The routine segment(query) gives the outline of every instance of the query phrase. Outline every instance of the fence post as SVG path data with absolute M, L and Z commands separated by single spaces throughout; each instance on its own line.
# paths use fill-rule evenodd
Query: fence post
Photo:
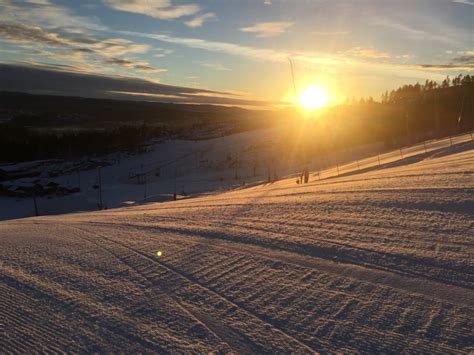
M 381 164 L 380 161 L 380 158 L 378 154 L 377 156 L 378 162 L 378 166 L 382 165 Z
M 427 151 L 426 142 L 423 142 L 424 148 L 425 153 L 427 153 Z
M 403 158 L 402 148 L 399 148 L 401 157 L 402 160 Z

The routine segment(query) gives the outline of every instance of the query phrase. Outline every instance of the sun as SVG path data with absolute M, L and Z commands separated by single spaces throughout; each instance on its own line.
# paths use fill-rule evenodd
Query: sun
M 305 110 L 309 111 L 313 111 L 321 108 L 327 105 L 330 99 L 330 98 L 326 91 L 322 86 L 316 85 L 311 85 L 301 92 L 298 98 L 298 102 Z

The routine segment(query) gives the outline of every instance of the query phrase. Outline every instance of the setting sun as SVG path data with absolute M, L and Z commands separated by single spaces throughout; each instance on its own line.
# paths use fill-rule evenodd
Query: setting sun
M 330 97 L 329 96 L 324 88 L 318 85 L 313 85 L 308 87 L 299 94 L 298 102 L 305 110 L 309 111 L 313 111 L 320 108 L 326 106 L 329 101 Z

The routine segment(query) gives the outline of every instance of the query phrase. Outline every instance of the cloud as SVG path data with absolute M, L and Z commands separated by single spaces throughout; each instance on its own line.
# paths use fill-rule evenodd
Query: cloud
M 428 41 L 438 42 L 450 45 L 462 45 L 460 38 L 464 36 L 470 36 L 472 35 L 471 31 L 467 32 L 447 25 L 442 22 L 436 21 L 432 18 L 427 16 L 423 16 L 419 15 L 417 21 L 423 24 L 426 30 L 423 30 L 419 27 L 415 28 L 395 21 L 393 19 L 384 17 L 382 18 L 375 18 L 372 22 L 376 25 L 394 30 L 398 35 L 402 35 L 406 38 L 413 40 L 425 42 Z
M 411 54 L 400 54 L 402 55 L 397 55 L 396 58 L 399 59 L 403 59 L 407 60 L 409 59 L 413 59 L 415 56 Z
M 185 22 L 185 25 L 191 28 L 194 28 L 201 27 L 205 21 L 215 18 L 216 16 L 214 13 L 210 12 L 198 16 L 190 20 Z
M 42 5 L 50 5 L 52 4 L 48 1 L 50 0 L 26 0 L 24 1 L 31 4 Z
M 227 67 L 220 63 L 214 63 L 204 62 L 200 62 L 200 65 L 205 67 L 213 69 L 219 71 L 231 71 L 231 69 Z
M 210 12 L 199 14 L 201 7 L 197 4 L 192 4 L 174 5 L 171 0 L 102 0 L 106 5 L 116 10 L 127 12 L 140 14 L 166 20 L 177 19 L 194 15 L 195 17 L 184 22 L 185 25 L 191 28 L 197 28 L 202 26 L 207 21 L 216 17 L 214 13 Z
M 0 91 L 11 91 L 37 93 L 47 93 L 55 95 L 80 96 L 87 97 L 123 99 L 152 100 L 160 102 L 189 103 L 231 105 L 267 106 L 277 102 L 257 100 L 234 93 L 168 85 L 141 79 L 118 76 L 110 76 L 72 72 L 73 67 L 63 66 L 16 65 L 0 63 Z
M 161 19 L 177 19 L 186 16 L 196 15 L 200 10 L 200 6 L 196 4 L 173 5 L 170 0 L 103 0 L 104 3 L 115 10 L 140 14 Z
M 372 48 L 359 47 L 355 47 L 345 52 L 347 54 L 351 56 L 366 58 L 371 59 L 388 59 L 391 57 L 388 53 L 377 50 Z
M 240 31 L 244 32 L 255 33 L 257 37 L 263 38 L 276 36 L 284 33 L 294 24 L 291 22 L 261 22 L 263 23 L 258 23 L 252 26 L 248 27 L 241 28 Z
M 154 72 L 160 72 L 165 69 L 151 67 L 147 62 L 123 58 L 121 57 L 127 54 L 145 53 L 151 48 L 147 45 L 134 43 L 130 41 L 122 38 L 100 39 L 82 34 L 61 34 L 46 30 L 36 26 L 32 26 L 13 23 L 0 23 L 0 40 L 6 41 L 19 46 L 34 46 L 34 48 L 41 48 L 39 46 L 62 51 L 59 55 L 63 59 L 68 59 L 78 61 L 84 56 L 90 56 L 94 59 L 104 64 L 108 64 L 141 71 Z M 53 53 L 44 50 L 45 55 L 51 57 Z
M 197 38 L 181 37 L 173 36 L 166 34 L 155 34 L 125 31 L 119 33 L 130 36 L 135 36 L 148 38 L 163 42 L 181 45 L 191 48 L 206 50 L 212 52 L 224 53 L 230 55 L 243 57 L 258 61 L 266 62 L 283 63 L 287 64 L 289 57 L 297 61 L 307 64 L 322 66 L 333 68 L 338 67 L 342 67 L 346 69 L 352 66 L 365 66 L 367 63 L 366 59 L 387 59 L 388 54 L 374 49 L 367 49 L 363 50 L 363 47 L 355 47 L 359 49 L 353 51 L 352 56 L 348 56 L 345 52 L 334 54 L 330 54 L 317 52 L 301 51 L 278 50 L 267 48 L 245 46 L 238 44 L 226 42 L 212 41 Z M 376 64 L 382 64 L 371 61 L 372 68 Z M 385 62 L 384 65 L 389 65 Z
M 462 54 L 461 56 L 453 58 L 453 62 L 458 63 L 470 64 L 474 64 L 474 51 L 467 51 L 459 53 Z
M 327 31 L 329 32 L 321 31 L 313 31 L 315 32 L 310 32 L 315 35 L 328 36 L 344 36 L 349 34 L 351 32 L 347 31 Z
M 150 72 L 154 72 L 156 73 L 166 71 L 166 69 L 158 68 L 150 66 L 147 62 L 134 61 L 126 59 L 115 58 L 111 57 L 112 58 L 103 58 L 103 63 L 108 64 L 115 65 L 123 67 Z
M 102 25 L 97 18 L 93 18 L 73 15 L 68 9 L 57 5 L 53 5 L 50 1 L 38 0 L 20 1 L 0 0 L 0 21 L 7 22 L 15 21 L 17 23 L 48 27 L 49 28 L 74 28 L 78 31 L 83 32 L 87 30 L 100 31 L 106 30 L 106 27 Z
M 156 34 L 125 31 L 121 31 L 122 34 L 131 36 L 135 36 L 153 39 L 163 42 L 182 45 L 190 48 L 208 50 L 206 51 L 225 53 L 227 54 L 241 56 L 257 60 L 268 61 L 286 62 L 290 53 L 271 49 L 255 48 L 227 42 L 212 41 L 195 38 L 173 36 L 166 34 Z
M 373 75 L 380 76 L 395 75 L 399 77 L 424 80 L 428 75 L 436 80 L 445 78 L 442 73 L 437 74 L 433 72 L 433 67 L 419 65 L 400 63 L 394 63 L 388 62 L 387 58 L 381 58 L 377 59 L 364 57 L 348 56 L 344 52 L 333 54 L 303 51 L 276 50 L 274 49 L 246 46 L 227 42 L 211 41 L 197 38 L 179 37 L 166 34 L 156 34 L 125 31 L 120 31 L 124 35 L 148 38 L 162 42 L 185 46 L 190 48 L 206 50 L 212 52 L 224 53 L 230 55 L 244 57 L 255 61 L 279 63 L 287 65 L 289 56 L 299 65 L 310 68 L 316 66 L 321 70 L 328 70 L 337 71 L 345 73 L 359 73 L 367 70 L 367 65 L 370 65 L 370 69 Z M 445 71 L 452 70 L 452 67 L 444 67 Z M 468 67 L 457 67 L 468 70 L 472 69 Z
M 424 69 L 438 71 L 444 71 L 448 70 L 453 71 L 453 70 L 464 71 L 474 71 L 474 51 L 462 51 L 458 52 L 459 56 L 452 59 L 450 63 L 442 64 L 421 64 L 415 66 L 419 69 Z
M 174 53 L 174 50 L 169 49 L 165 48 L 158 48 L 156 47 L 152 50 L 156 53 L 152 55 L 157 58 L 161 58 L 171 54 Z
M 420 64 L 413 67 L 417 69 L 437 70 L 441 71 L 452 70 L 474 71 L 474 64 L 472 65 L 468 64 L 466 65 L 446 64 Z
M 474 0 L 452 0 L 453 3 L 457 3 L 462 4 L 474 6 Z
M 125 31 L 120 31 L 121 34 L 148 38 L 163 42 L 181 45 L 191 48 L 204 50 L 238 56 L 265 62 L 271 62 L 288 63 L 288 57 L 313 64 L 328 65 L 347 64 L 347 59 L 324 55 L 319 53 L 277 50 L 266 48 L 251 47 L 233 43 L 226 42 L 212 41 L 202 39 L 194 38 L 172 36 L 167 34 L 155 34 Z
M 63 39 L 56 34 L 47 32 L 38 27 L 28 26 L 19 24 L 9 23 L 0 23 L 0 38 L 1 38 L 15 42 L 17 41 L 21 42 L 36 43 L 41 43 L 53 46 L 67 46 L 67 41 Z

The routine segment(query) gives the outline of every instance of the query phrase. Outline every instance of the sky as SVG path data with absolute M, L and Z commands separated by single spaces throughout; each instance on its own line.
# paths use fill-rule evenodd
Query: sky
M 446 75 L 471 74 L 474 69 L 474 0 L 337 0 L 209 0 L 205 1 L 151 0 L 85 0 L 81 1 L 47 0 L 0 0 L 0 80 L 0 90 L 13 90 L 43 93 L 65 93 L 69 91 L 84 96 L 135 98 L 173 102 L 213 103 L 260 107 L 275 107 L 292 101 L 295 97 L 289 60 L 293 63 L 297 92 L 314 83 L 323 85 L 329 92 L 334 103 L 344 102 L 347 98 L 373 96 L 376 100 L 386 90 L 428 79 L 441 81 Z

